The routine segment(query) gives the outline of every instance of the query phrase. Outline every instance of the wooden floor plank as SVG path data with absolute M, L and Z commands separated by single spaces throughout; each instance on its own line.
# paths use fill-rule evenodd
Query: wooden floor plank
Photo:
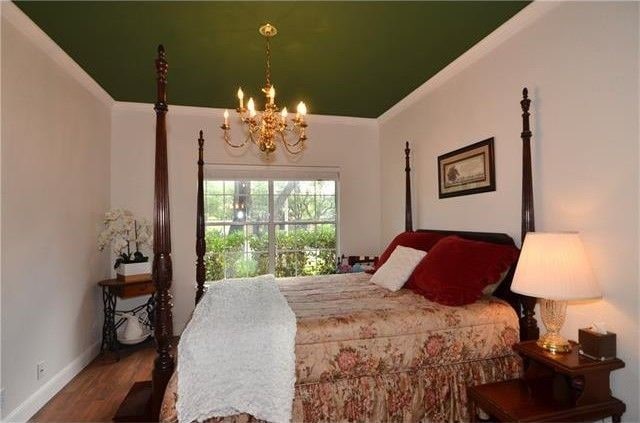
M 100 355 L 73 379 L 40 410 L 31 418 L 30 422 L 110 422 L 123 399 L 136 381 L 150 380 L 155 354 L 154 343 L 149 343 L 139 349 L 121 354 L 121 358 L 118 362 L 111 356 Z

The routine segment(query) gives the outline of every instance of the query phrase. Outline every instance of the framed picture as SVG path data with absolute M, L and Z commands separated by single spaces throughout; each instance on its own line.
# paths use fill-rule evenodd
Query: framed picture
M 487 192 L 496 190 L 494 154 L 494 138 L 492 137 L 438 157 L 439 198 L 445 198 Z

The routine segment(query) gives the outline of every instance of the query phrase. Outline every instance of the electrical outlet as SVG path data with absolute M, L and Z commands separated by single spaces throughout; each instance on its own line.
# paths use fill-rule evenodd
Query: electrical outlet
M 46 374 L 46 369 L 45 362 L 43 361 L 38 363 L 37 364 L 37 380 L 40 380 L 44 378 Z

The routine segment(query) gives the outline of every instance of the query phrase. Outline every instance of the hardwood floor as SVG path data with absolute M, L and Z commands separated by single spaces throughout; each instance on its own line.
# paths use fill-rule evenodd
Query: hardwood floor
M 84 369 L 37 413 L 30 421 L 37 422 L 110 422 L 119 406 L 134 382 L 150 380 L 155 354 L 154 342 L 148 342 L 143 347 L 121 354 L 120 360 L 116 361 L 111 357 L 100 355 Z

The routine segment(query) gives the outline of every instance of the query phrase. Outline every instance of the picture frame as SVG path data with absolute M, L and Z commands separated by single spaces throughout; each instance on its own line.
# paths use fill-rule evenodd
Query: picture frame
M 484 140 L 450 152 L 437 157 L 439 194 L 440 199 L 474 194 L 496 190 L 494 144 L 494 138 L 492 137 Z

